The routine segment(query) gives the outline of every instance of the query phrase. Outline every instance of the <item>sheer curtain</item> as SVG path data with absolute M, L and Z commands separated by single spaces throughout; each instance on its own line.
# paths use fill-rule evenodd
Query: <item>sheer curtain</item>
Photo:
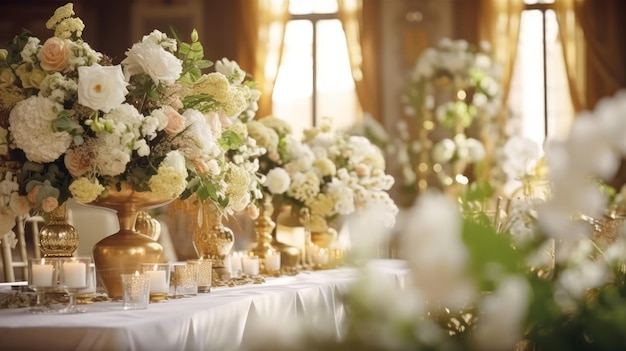
M 520 27 L 521 15 L 524 8 L 524 4 L 523 0 L 480 0 L 480 10 L 478 18 L 478 36 L 480 41 L 484 40 L 489 42 L 492 46 L 495 59 L 502 68 L 501 86 L 503 90 L 503 106 L 507 105 L 513 71 L 517 50 Z
M 350 0 L 338 0 L 338 15 L 345 33 L 352 72 L 359 101 L 364 112 L 371 114 L 373 118 L 382 121 L 383 117 L 381 98 L 381 89 L 380 61 L 379 57 L 381 50 L 380 30 L 381 22 L 380 17 L 382 1 Z
M 258 0 L 252 1 L 238 0 L 238 22 L 242 34 L 238 42 L 238 56 L 237 60 L 241 67 L 252 75 L 262 93 L 259 103 L 258 118 L 262 118 L 270 114 L 272 110 L 272 94 L 281 58 L 285 25 L 289 18 L 288 7 L 289 0 Z
M 626 6 L 623 0 L 556 0 L 555 7 L 560 29 L 561 40 L 563 44 L 564 54 L 573 104 L 577 112 L 593 108 L 600 98 L 612 95 L 619 89 L 626 86 L 626 45 L 623 38 L 626 33 L 623 16 Z

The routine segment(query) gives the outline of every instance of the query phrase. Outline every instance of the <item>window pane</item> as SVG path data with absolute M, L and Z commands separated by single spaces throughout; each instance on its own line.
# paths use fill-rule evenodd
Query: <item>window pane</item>
M 298 136 L 304 128 L 312 127 L 312 104 L 311 100 L 312 94 L 312 52 L 313 26 L 309 20 L 288 21 L 285 29 L 284 48 L 283 55 L 273 94 L 273 114 L 278 117 L 289 121 Z
M 509 98 L 509 104 L 514 114 L 522 117 L 522 135 L 529 138 L 539 144 L 543 144 L 545 134 L 544 121 L 544 107 L 543 58 L 542 29 L 543 17 L 540 10 L 531 10 L 522 12 L 520 28 L 520 33 L 511 91 Z
M 345 37 L 340 20 L 323 20 L 318 22 L 316 29 L 318 41 L 317 52 L 317 113 L 316 120 L 319 121 L 323 117 L 332 117 L 336 128 L 348 127 L 356 122 L 358 103 L 354 82 L 352 77 Z
M 570 96 L 562 50 L 558 34 L 558 24 L 554 11 L 549 9 L 546 13 L 546 59 L 548 119 L 547 132 L 544 117 L 544 80 L 543 57 L 543 16 L 540 10 L 527 10 L 522 13 L 519 43 L 509 99 L 509 105 L 515 116 L 522 117 L 522 134 L 542 146 L 546 138 L 553 139 L 561 139 L 567 135 L 573 119 L 574 114 Z
M 563 55 L 563 51 L 558 33 L 558 24 L 555 11 L 549 9 L 546 13 L 546 31 L 547 67 L 548 103 L 548 139 L 564 139 L 568 133 L 574 118 L 574 111 L 567 79 L 567 74 Z
M 301 14 L 320 13 L 336 13 L 338 10 L 337 0 L 290 0 L 289 7 L 289 12 L 292 14 L 303 15 Z

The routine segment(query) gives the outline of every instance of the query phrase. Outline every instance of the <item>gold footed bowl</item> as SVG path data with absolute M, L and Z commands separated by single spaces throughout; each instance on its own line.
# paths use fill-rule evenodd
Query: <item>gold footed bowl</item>
M 108 188 L 108 196 L 100 198 L 93 202 L 83 205 L 105 208 L 116 211 L 120 228 L 119 232 L 106 237 L 94 245 L 93 256 L 97 275 L 109 298 L 116 300 L 122 300 L 122 289 L 121 274 L 133 274 L 137 271 L 141 272 L 141 263 L 160 263 L 164 261 L 163 248 L 158 242 L 146 235 L 142 234 L 135 229 L 135 223 L 139 212 L 164 205 L 172 201 L 173 199 L 159 197 L 150 192 L 137 192 L 129 185 L 125 183 L 119 191 L 115 188 Z

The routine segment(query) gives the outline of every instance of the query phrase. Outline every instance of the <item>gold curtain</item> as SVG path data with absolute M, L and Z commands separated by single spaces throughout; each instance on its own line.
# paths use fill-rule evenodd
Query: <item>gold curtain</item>
M 520 29 L 521 15 L 524 8 L 524 4 L 523 0 L 480 0 L 479 10 L 478 38 L 482 41 L 487 41 L 492 45 L 494 57 L 496 61 L 502 68 L 501 86 L 503 90 L 503 106 L 507 105 L 513 71 L 517 49 Z
M 560 31 L 560 38 L 562 43 L 570 90 L 574 107 L 576 112 L 593 109 L 598 100 L 606 96 L 611 96 L 622 87 L 626 86 L 626 57 L 624 39 L 625 29 L 623 16 L 625 7 L 623 0 L 556 0 L 555 5 Z
M 382 1 L 348 0 L 338 0 L 338 15 L 345 33 L 353 79 L 354 79 L 357 95 L 363 111 L 379 121 L 383 120 L 383 115 L 380 89 L 381 85 L 380 62 L 381 45 L 380 32 L 381 22 L 380 17 Z
M 286 23 L 289 19 L 288 4 L 290 0 L 257 0 L 253 1 L 239 0 L 237 8 L 238 16 L 238 23 L 242 35 L 238 41 L 237 56 L 237 61 L 242 68 L 251 74 L 262 94 L 259 102 L 258 117 L 262 118 L 272 113 L 272 94 L 281 59 L 285 27 Z

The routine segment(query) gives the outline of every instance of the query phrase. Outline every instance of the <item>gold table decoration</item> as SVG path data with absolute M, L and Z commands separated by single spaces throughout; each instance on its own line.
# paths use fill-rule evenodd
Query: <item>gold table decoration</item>
M 176 200 L 170 208 L 171 213 L 179 213 L 190 216 L 196 216 L 196 220 L 189 222 L 188 229 L 192 234 L 192 241 L 194 249 L 199 259 L 207 260 L 211 260 L 213 271 L 212 276 L 221 276 L 228 273 L 225 266 L 224 261 L 225 257 L 229 254 L 234 244 L 235 237 L 233 231 L 223 224 L 223 215 L 215 204 L 210 200 L 202 202 L 195 196 L 186 200 Z
M 255 222 L 256 241 L 251 246 L 250 251 L 251 255 L 259 257 L 261 273 L 266 273 L 265 264 L 265 259 L 273 253 L 278 252 L 278 249 L 272 245 L 272 232 L 276 226 L 275 222 L 272 220 L 271 215 L 273 211 L 273 207 L 271 203 L 271 196 L 266 195 L 260 209 L 260 213 Z
M 41 228 L 39 235 L 39 245 L 43 257 L 71 257 L 78 247 L 79 243 L 79 236 L 77 230 L 67 222 L 67 203 L 63 201 L 57 208 L 50 212 L 50 218 L 46 224 Z
M 150 237 L 154 240 L 158 240 L 160 236 L 161 232 L 161 225 L 159 221 L 151 216 L 147 211 L 143 210 L 138 213 L 137 218 L 135 224 L 135 230 L 142 234 L 146 235 Z
M 90 206 L 106 208 L 116 211 L 119 222 L 120 230 L 116 233 L 104 238 L 94 245 L 93 256 L 98 277 L 109 297 L 114 300 L 121 300 L 123 295 L 121 274 L 131 274 L 141 270 L 141 263 L 162 263 L 164 258 L 162 245 L 151 238 L 138 232 L 135 228 L 135 221 L 140 211 L 162 206 L 172 201 L 172 199 L 159 197 L 150 192 L 143 192 L 135 191 L 130 184 L 123 184 L 120 190 L 109 188 L 107 196 L 85 205 Z

